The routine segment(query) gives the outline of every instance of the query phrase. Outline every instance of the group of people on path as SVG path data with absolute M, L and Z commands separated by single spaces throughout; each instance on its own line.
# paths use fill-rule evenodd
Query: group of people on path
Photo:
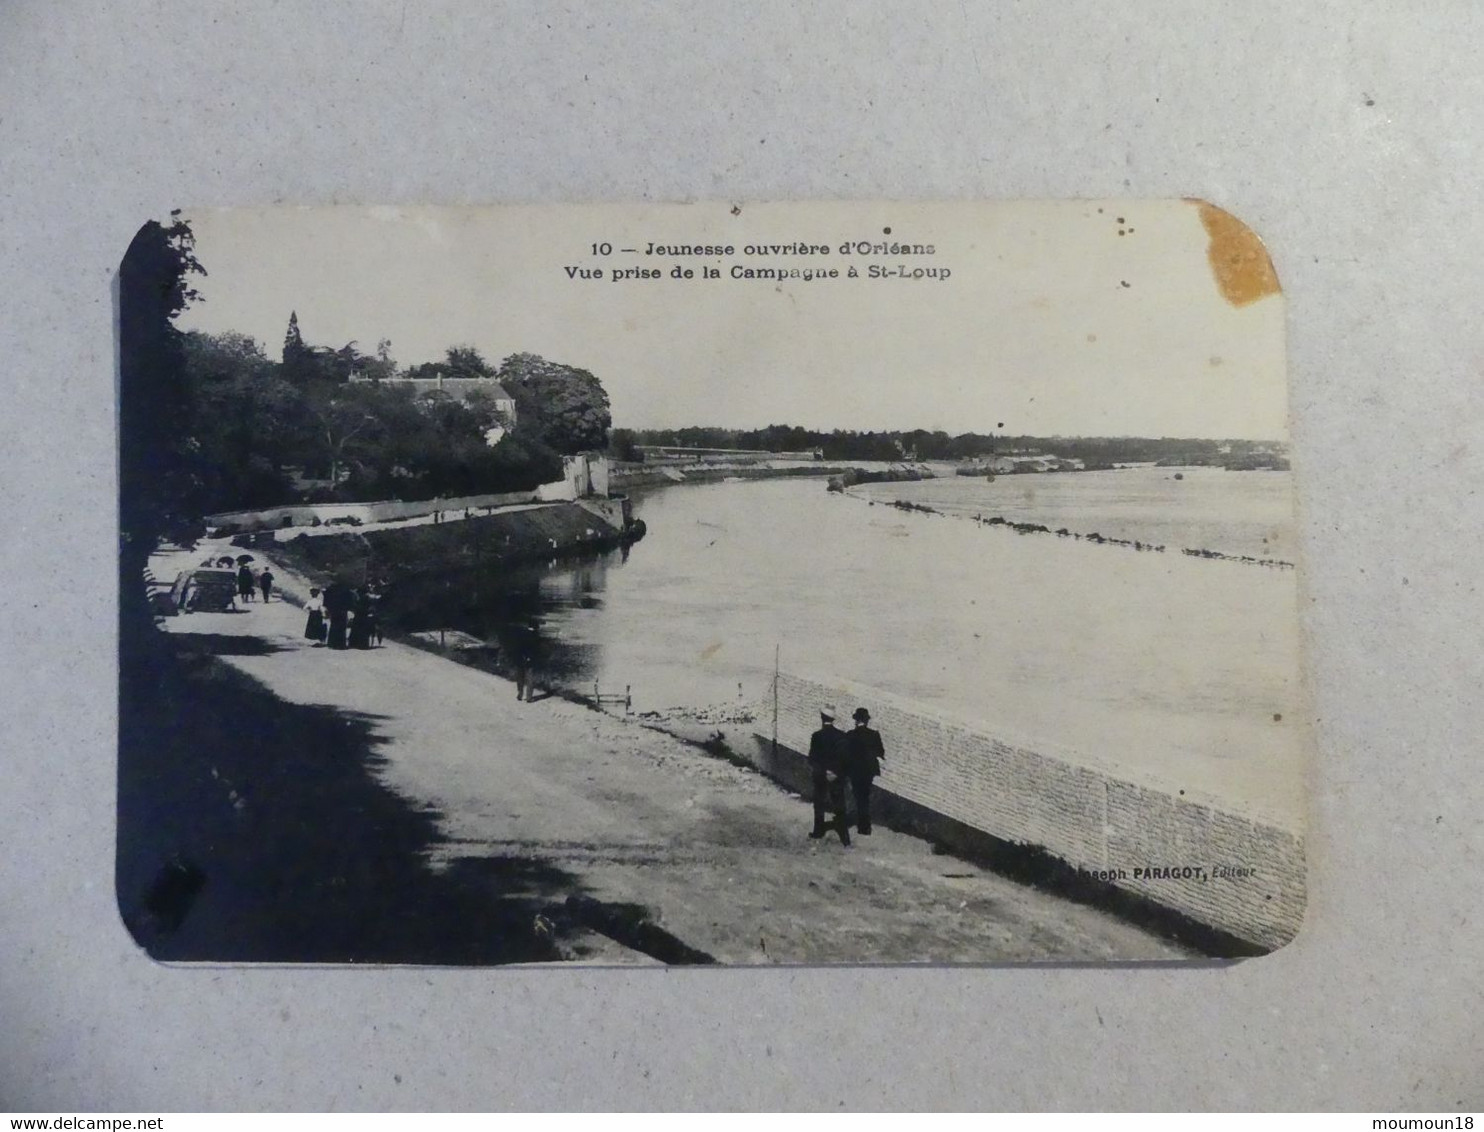
M 821 708 L 821 727 L 811 735 L 808 757 L 812 774 L 814 821 L 810 839 L 822 839 L 832 824 L 844 846 L 851 843 L 846 789 L 848 784 L 854 800 L 857 832 L 862 835 L 872 834 L 871 795 L 873 782 L 880 774 L 885 755 L 881 735 L 869 726 L 870 712 L 864 707 L 857 707 L 853 714 L 854 728 L 848 733 L 835 727 L 836 705 L 826 703 Z M 834 822 L 827 824 L 826 814 L 833 811 Z
M 378 613 L 381 596 L 379 589 L 371 582 L 357 589 L 337 581 L 323 589 L 312 588 L 305 606 L 307 616 L 304 637 L 314 642 L 314 647 L 327 647 L 333 649 L 368 649 L 383 644 L 383 635 Z
M 235 569 L 235 581 L 236 597 L 245 604 L 254 602 L 259 591 L 263 602 L 270 602 L 275 579 L 270 567 L 266 565 L 259 569 L 249 563 L 249 556 L 234 560 L 229 554 L 205 559 L 200 565 L 222 569 Z

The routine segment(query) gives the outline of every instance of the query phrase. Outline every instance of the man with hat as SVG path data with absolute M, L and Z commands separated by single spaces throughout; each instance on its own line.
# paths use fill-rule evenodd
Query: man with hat
M 884 759 L 884 749 L 880 734 L 869 726 L 870 712 L 864 707 L 858 707 L 853 714 L 856 727 L 847 735 L 847 751 L 846 770 L 851 783 L 856 805 L 858 833 L 865 835 L 871 834 L 870 800 L 873 780 L 881 773 L 881 763 Z
M 848 754 L 845 734 L 835 727 L 836 709 L 832 703 L 821 706 L 821 726 L 811 737 L 808 758 L 812 770 L 814 822 L 811 839 L 822 839 L 826 832 L 825 812 L 827 799 L 835 814 L 834 826 L 843 845 L 849 846 L 850 840 L 846 813 L 845 774 Z

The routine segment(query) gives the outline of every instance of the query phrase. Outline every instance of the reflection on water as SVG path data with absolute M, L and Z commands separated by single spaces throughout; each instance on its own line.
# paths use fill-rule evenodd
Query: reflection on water
M 1128 490 L 1147 500 L 1146 486 L 1108 484 L 1110 476 L 1162 477 L 1166 470 L 1030 477 L 1062 493 L 1058 507 L 1072 529 L 1169 543 L 1171 553 L 1151 554 L 981 526 L 949 515 L 911 513 L 828 492 L 817 478 L 660 487 L 634 498 L 649 533 L 629 554 L 483 576 L 467 573 L 403 584 L 387 599 L 388 615 L 406 630 L 459 629 L 489 643 L 503 656 L 530 644 L 549 678 L 573 686 L 632 685 L 636 710 L 764 697 L 775 665 L 815 680 L 852 680 L 979 723 L 996 734 L 1095 763 L 1140 766 L 1203 790 L 1246 797 L 1274 808 L 1297 799 L 1299 781 L 1297 595 L 1295 572 L 1186 558 L 1173 548 L 1202 542 L 1151 535 L 1132 516 L 1148 503 L 1122 503 L 1121 529 L 1096 514 L 1107 496 Z M 1225 546 L 1200 524 L 1220 515 L 1214 494 L 1224 484 L 1258 495 L 1280 481 L 1253 473 L 1206 472 L 1199 493 L 1170 493 L 1154 514 L 1167 530 L 1179 528 L 1182 499 L 1211 549 L 1244 551 L 1237 537 L 1291 538 L 1291 523 L 1267 502 L 1232 503 Z M 967 507 L 972 493 L 1001 484 L 881 484 L 884 498 L 907 497 L 904 489 L 953 494 Z M 1089 501 L 1074 522 L 1071 495 L 1081 483 Z
M 386 616 L 401 631 L 415 633 L 455 630 L 486 642 L 485 659 L 499 669 L 512 668 L 520 661 L 552 682 L 574 686 L 590 684 L 599 669 L 596 645 L 575 638 L 565 627 L 564 621 L 575 612 L 601 610 L 608 569 L 627 561 L 631 549 L 627 546 L 589 558 L 523 566 L 499 571 L 465 569 L 408 578 L 391 587 L 385 599 Z

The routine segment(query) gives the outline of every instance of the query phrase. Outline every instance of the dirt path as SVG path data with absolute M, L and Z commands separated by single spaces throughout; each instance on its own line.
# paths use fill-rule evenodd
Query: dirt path
M 278 600 L 236 614 L 195 614 L 165 619 L 169 633 L 254 637 L 255 642 L 222 658 L 292 704 L 324 704 L 376 718 L 379 781 L 398 795 L 435 813 L 442 840 L 431 852 L 427 867 L 440 872 L 488 858 L 529 858 L 553 865 L 578 879 L 586 898 L 606 906 L 641 905 L 666 937 L 722 962 L 771 963 L 1168 959 L 1192 954 L 1107 914 L 1028 888 L 933 850 L 921 840 L 881 828 L 846 849 L 833 837 L 810 841 L 811 807 L 758 774 L 708 756 L 671 737 L 557 698 L 518 703 L 511 682 L 394 642 L 369 652 L 315 649 L 302 636 L 304 616 L 298 606 Z M 648 962 L 665 955 L 616 931 L 589 959 Z M 206 556 L 201 547 L 194 553 L 156 556 L 153 572 L 162 579 Z

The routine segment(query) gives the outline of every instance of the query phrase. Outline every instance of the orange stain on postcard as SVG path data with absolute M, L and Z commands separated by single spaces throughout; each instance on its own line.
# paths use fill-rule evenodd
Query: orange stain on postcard
M 1199 209 L 1201 221 L 1209 237 L 1207 253 L 1215 281 L 1226 300 L 1236 306 L 1244 306 L 1282 290 L 1275 270 L 1261 239 L 1240 220 L 1225 210 L 1203 201 L 1193 201 Z

